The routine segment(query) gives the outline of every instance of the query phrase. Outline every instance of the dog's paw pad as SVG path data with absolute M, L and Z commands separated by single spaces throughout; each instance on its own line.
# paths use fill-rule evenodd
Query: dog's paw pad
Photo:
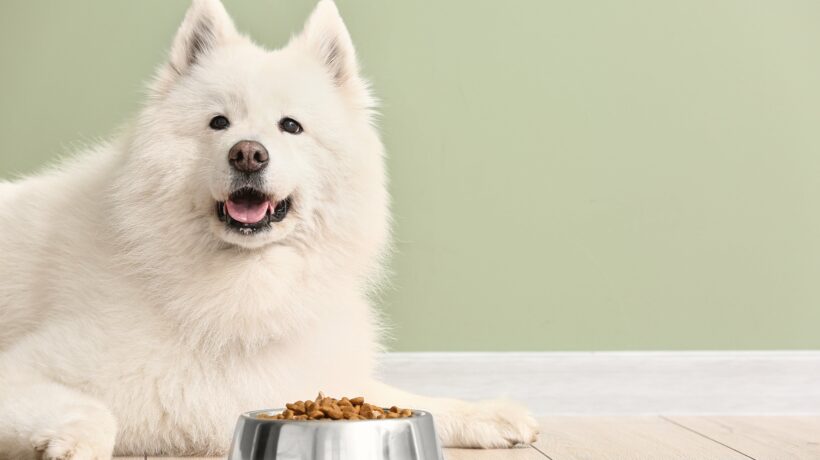
M 495 415 L 491 419 L 501 432 L 505 433 L 505 437 L 512 445 L 521 444 L 526 444 L 536 442 L 539 434 L 539 423 L 528 413 L 526 409 L 516 404 L 504 403 L 501 407 L 497 407 Z
M 32 444 L 40 460 L 95 460 L 103 457 L 94 454 L 96 453 L 90 444 L 78 441 L 69 435 L 42 434 L 32 437 Z
M 452 447 L 507 448 L 522 444 L 528 444 L 536 441 L 539 433 L 539 424 L 528 412 L 523 406 L 509 401 L 482 401 L 475 403 L 466 403 L 457 410 L 451 413 L 445 420 L 449 424 L 444 431 L 448 434 L 445 444 Z

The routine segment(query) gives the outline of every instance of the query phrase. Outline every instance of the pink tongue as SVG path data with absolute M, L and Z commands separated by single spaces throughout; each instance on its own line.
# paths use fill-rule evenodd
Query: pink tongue
M 259 222 L 265 217 L 266 213 L 271 206 L 270 201 L 258 202 L 259 203 L 243 202 L 233 202 L 231 199 L 226 202 L 227 213 L 236 221 L 246 224 L 253 224 Z

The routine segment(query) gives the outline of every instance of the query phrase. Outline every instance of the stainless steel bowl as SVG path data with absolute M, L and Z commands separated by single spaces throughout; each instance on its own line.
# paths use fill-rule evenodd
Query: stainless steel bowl
M 308 421 L 258 419 L 257 414 L 280 413 L 281 408 L 244 413 L 238 419 L 228 459 L 233 460 L 443 460 L 442 452 L 435 432 L 432 414 L 425 411 L 414 411 L 412 417 L 391 419 L 347 421 L 312 420 Z

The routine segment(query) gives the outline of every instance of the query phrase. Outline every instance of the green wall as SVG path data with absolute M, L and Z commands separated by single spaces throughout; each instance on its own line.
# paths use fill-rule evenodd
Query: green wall
M 394 324 L 394 350 L 784 349 L 820 348 L 820 2 L 727 0 L 631 1 L 460 0 L 388 1 L 338 0 L 366 70 L 383 102 L 383 121 L 395 202 L 397 248 L 394 284 L 382 301 Z M 33 171 L 59 156 L 106 135 L 136 109 L 144 82 L 161 60 L 187 5 L 184 1 L 4 0 L 0 9 L 0 177 Z M 226 1 L 239 27 L 267 46 L 277 47 L 300 28 L 313 2 Z

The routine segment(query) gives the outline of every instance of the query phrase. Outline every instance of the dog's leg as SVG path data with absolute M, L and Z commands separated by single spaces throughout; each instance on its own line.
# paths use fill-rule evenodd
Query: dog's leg
M 116 432 L 116 421 L 111 413 L 100 401 L 56 383 L 43 381 L 24 384 L 0 384 L 0 458 L 14 459 L 73 460 L 109 460 L 112 456 Z
M 470 402 L 451 399 L 433 398 L 415 395 L 375 381 L 367 386 L 363 394 L 366 399 L 383 406 L 387 405 L 427 410 L 433 414 L 437 432 L 444 446 L 451 447 L 503 448 L 518 444 L 535 442 L 538 434 L 538 423 L 523 406 L 513 402 L 500 400 Z

